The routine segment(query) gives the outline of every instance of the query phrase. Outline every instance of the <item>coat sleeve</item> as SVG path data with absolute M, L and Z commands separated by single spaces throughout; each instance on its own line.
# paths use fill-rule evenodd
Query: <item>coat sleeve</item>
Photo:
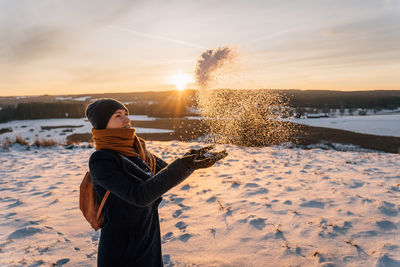
M 153 154 L 154 158 L 155 156 L 156 164 L 156 174 L 166 167 L 168 166 L 168 162 L 167 164 L 165 161 Z
M 169 190 L 187 178 L 193 171 L 187 168 L 179 158 L 158 173 L 145 181 L 141 181 L 140 177 L 136 177 L 123 171 L 116 159 L 107 152 L 99 150 L 93 153 L 89 160 L 90 173 L 94 182 L 105 189 L 110 191 L 111 193 L 133 205 L 140 207 L 144 207 L 149 205 Z

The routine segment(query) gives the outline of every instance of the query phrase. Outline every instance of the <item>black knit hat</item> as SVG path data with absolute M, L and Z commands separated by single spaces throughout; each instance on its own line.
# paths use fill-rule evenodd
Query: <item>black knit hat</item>
M 107 125 L 109 120 L 115 111 L 119 109 L 123 109 L 128 111 L 124 104 L 114 99 L 108 98 L 102 98 L 95 101 L 89 104 L 86 109 L 86 116 L 92 125 L 96 129 L 105 129 Z

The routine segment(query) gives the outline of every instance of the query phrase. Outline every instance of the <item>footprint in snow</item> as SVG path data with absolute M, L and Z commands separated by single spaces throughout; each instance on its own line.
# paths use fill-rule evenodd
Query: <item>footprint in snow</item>
M 52 192 L 48 192 L 46 193 L 45 193 L 41 196 L 43 197 L 47 197 L 52 195 Z
M 183 186 L 179 189 L 181 190 L 185 190 L 185 191 L 190 189 L 191 188 L 189 184 Z
M 283 204 L 288 205 L 292 205 L 292 201 L 288 200 L 287 199 L 284 203 L 283 201 Z
M 307 201 L 303 203 L 300 204 L 301 207 L 305 207 L 316 208 L 322 209 L 324 208 L 326 203 L 321 201 L 311 200 L 312 201 Z
M 171 198 L 171 202 L 172 201 L 176 204 L 180 204 L 184 199 L 185 198 L 181 198 L 177 197 L 179 198 Z
M 22 226 L 26 227 L 24 226 L 37 225 L 38 225 L 44 221 L 42 220 L 31 220 L 27 222 Z
M 354 181 L 354 180 L 350 182 L 350 188 L 358 188 L 362 187 L 365 183 L 366 182 L 362 182 Z
M 177 218 L 178 217 L 182 214 L 182 210 L 177 210 L 175 211 L 174 211 L 173 215 L 172 213 L 173 218 Z
M 215 202 L 216 201 L 216 197 L 214 196 L 210 197 L 209 200 L 208 198 L 206 202 L 211 203 Z
M 285 241 L 287 241 L 287 240 L 284 235 L 282 231 L 278 229 L 276 231 L 267 233 L 262 239 L 264 240 L 273 239 L 281 239 Z
M 166 267 L 171 267 L 175 265 L 172 262 L 169 254 L 166 254 L 162 256 L 163 258 L 163 266 Z
M 13 203 L 8 205 L 7 207 L 8 209 L 13 208 L 19 206 L 23 204 L 23 202 L 19 200 L 17 200 Z
M 389 257 L 388 255 L 384 254 L 383 256 L 379 257 L 377 261 L 375 266 L 391 266 L 395 267 L 396 266 L 400 266 L 400 261 L 395 260 Z
M 45 262 L 43 260 L 39 260 L 30 265 L 28 266 L 33 267 L 41 266 L 45 265 Z
M 247 185 L 246 183 L 244 187 L 247 188 L 255 188 L 259 187 L 259 185 L 255 183 L 247 183 Z
M 255 189 L 257 190 L 252 190 L 248 189 L 247 192 L 247 196 L 250 196 L 260 194 L 268 194 L 269 192 L 270 191 L 266 188 L 260 187 L 262 188 Z
M 25 227 L 27 228 L 22 228 L 15 231 L 8 236 L 8 238 L 13 239 L 18 239 L 23 238 L 39 233 L 43 232 L 44 231 L 40 228 L 32 227 Z
M 190 234 L 186 233 L 184 234 L 180 236 L 179 235 L 179 240 L 183 241 L 181 242 L 186 242 L 193 236 Z
M 378 235 L 378 232 L 373 230 L 369 230 L 371 231 L 362 231 L 355 234 L 351 235 L 351 238 L 355 239 L 356 238 L 365 238 L 374 237 Z
M 265 223 L 266 219 L 260 218 L 256 218 L 258 219 L 253 219 L 249 221 L 249 224 L 256 228 L 256 229 L 261 230 L 267 225 Z
M 173 240 L 173 233 L 171 232 L 169 232 L 165 234 L 162 236 L 162 242 L 163 244 L 171 240 Z
M 400 185 L 395 185 L 397 186 L 392 186 L 388 189 L 390 190 L 398 192 L 400 192 Z
M 236 188 L 240 186 L 241 185 L 240 182 L 234 181 L 232 181 L 231 186 L 231 187 Z
M 175 228 L 176 227 L 181 230 L 185 230 L 186 229 L 188 225 L 184 222 L 183 221 L 179 221 L 179 222 L 175 224 Z
M 68 258 L 65 258 L 61 259 L 56 262 L 56 266 L 61 266 L 69 262 L 71 260 Z
M 49 206 L 53 205 L 59 202 L 58 198 L 57 200 L 56 198 L 55 200 L 49 203 Z
M 382 214 L 392 217 L 394 217 L 398 215 L 398 212 L 395 207 L 395 204 L 386 201 L 382 201 L 379 207 L 378 208 Z
M 13 212 L 6 214 L 4 217 L 8 219 L 9 218 L 13 216 L 17 215 L 17 213 Z
M 382 221 L 377 221 L 376 224 L 379 228 L 385 231 L 389 231 L 397 229 L 397 227 L 393 222 L 386 220 L 380 220 Z

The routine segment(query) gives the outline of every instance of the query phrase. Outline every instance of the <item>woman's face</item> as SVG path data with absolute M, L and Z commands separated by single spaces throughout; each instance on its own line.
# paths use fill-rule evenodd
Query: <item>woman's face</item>
M 131 127 L 131 123 L 129 118 L 128 117 L 128 112 L 124 109 L 119 109 L 115 111 L 109 120 L 107 125 L 106 128 L 129 128 Z

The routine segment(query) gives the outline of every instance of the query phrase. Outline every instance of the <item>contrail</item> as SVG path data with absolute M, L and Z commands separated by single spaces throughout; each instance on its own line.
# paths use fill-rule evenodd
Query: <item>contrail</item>
M 187 42 L 182 40 L 172 39 L 170 38 L 157 35 L 145 33 L 137 31 L 122 27 L 116 26 L 109 26 L 107 27 L 112 28 L 118 30 L 123 31 L 140 36 L 153 39 L 165 41 L 183 45 L 199 49 L 203 50 L 207 48 L 206 47 L 199 45 Z
M 254 39 L 245 41 L 237 45 L 240 47 L 246 46 L 251 44 L 255 43 L 269 39 L 275 38 L 281 35 L 283 35 L 292 32 L 297 29 L 299 28 L 297 27 L 292 27 L 292 28 L 285 30 L 277 32 L 270 33 L 263 35 L 261 35 Z

